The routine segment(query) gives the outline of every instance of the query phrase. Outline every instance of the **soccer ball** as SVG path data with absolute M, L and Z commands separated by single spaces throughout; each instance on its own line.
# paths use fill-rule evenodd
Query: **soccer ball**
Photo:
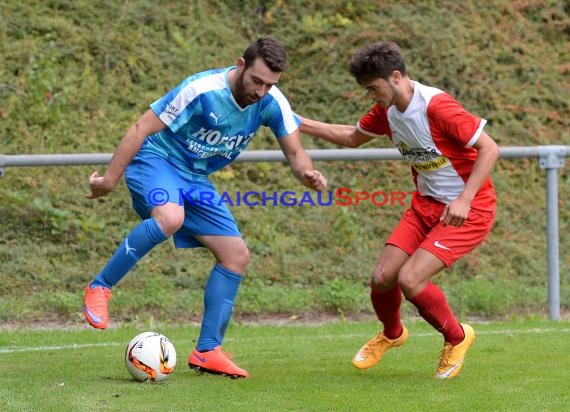
M 156 332 L 143 332 L 134 337 L 129 343 L 125 352 L 125 364 L 127 369 L 134 379 L 138 381 L 143 381 L 160 382 L 165 380 L 174 370 L 176 363 L 176 353 L 173 343 L 165 336 Z

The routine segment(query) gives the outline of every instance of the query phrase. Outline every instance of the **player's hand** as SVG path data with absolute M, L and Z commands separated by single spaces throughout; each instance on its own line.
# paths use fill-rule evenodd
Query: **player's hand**
M 89 199 L 94 199 L 99 197 L 104 196 L 111 192 L 114 188 L 115 185 L 108 181 L 104 176 L 100 176 L 98 171 L 96 171 L 91 174 L 89 178 L 90 193 L 85 197 Z
M 321 192 L 327 187 L 327 181 L 325 177 L 320 172 L 316 170 L 306 171 L 303 174 L 303 183 L 308 187 L 314 190 Z
M 448 204 L 446 206 L 440 220 L 444 225 L 448 225 L 460 227 L 468 217 L 468 214 L 470 210 L 470 202 L 463 200 L 460 196 Z

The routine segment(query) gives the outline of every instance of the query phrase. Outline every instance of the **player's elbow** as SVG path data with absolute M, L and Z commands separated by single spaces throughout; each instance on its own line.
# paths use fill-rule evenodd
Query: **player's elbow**
M 347 139 L 345 144 L 343 145 L 346 147 L 351 148 L 355 148 L 359 147 L 361 143 L 354 139 Z
M 348 134 L 345 136 L 344 141 L 346 142 L 345 146 L 351 148 L 355 148 L 359 147 L 366 142 L 370 140 L 370 137 L 359 132 L 355 127 L 351 127 Z
M 496 164 L 500 156 L 500 149 L 498 145 L 497 145 L 495 141 L 491 140 L 491 143 L 488 145 L 487 150 L 488 154 L 487 155 L 492 164 Z
M 493 140 L 494 146 L 494 151 L 495 161 L 499 159 L 500 155 L 500 149 L 498 145 Z

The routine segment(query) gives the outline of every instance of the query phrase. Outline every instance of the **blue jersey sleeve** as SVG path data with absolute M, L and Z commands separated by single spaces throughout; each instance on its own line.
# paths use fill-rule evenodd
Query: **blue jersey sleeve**
M 217 90 L 223 90 L 227 85 L 223 82 L 224 76 L 213 76 L 221 71 L 215 69 L 196 74 L 187 78 L 161 98 L 151 104 L 151 108 L 154 112 L 167 126 L 171 131 L 175 133 L 183 126 L 187 124 L 192 117 L 196 117 L 202 115 L 202 109 L 200 97 L 206 93 L 211 93 Z
M 300 119 L 295 115 L 291 108 L 290 104 L 284 95 L 277 87 L 273 87 L 269 93 L 273 98 L 270 105 L 263 110 L 264 124 L 269 127 L 278 139 L 282 138 L 294 132 L 298 128 L 301 123 Z

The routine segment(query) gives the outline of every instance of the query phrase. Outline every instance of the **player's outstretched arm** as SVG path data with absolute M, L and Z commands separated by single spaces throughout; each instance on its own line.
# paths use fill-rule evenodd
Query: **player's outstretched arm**
M 327 186 L 327 181 L 322 173 L 314 169 L 313 164 L 311 159 L 303 147 L 301 142 L 299 130 L 298 130 L 283 138 L 279 139 L 280 147 L 288 161 L 295 177 L 305 186 L 318 191 L 324 191 Z
M 121 177 L 125 169 L 139 150 L 146 137 L 165 128 L 165 124 L 160 119 L 152 110 L 148 110 L 131 126 L 121 140 L 114 153 L 104 175 L 102 177 L 97 170 L 89 176 L 90 193 L 85 197 L 92 199 L 103 196 L 112 191 Z
M 356 148 L 373 138 L 358 131 L 356 127 L 354 126 L 339 124 L 330 124 L 299 116 L 302 122 L 300 129 L 301 132 L 344 147 Z

